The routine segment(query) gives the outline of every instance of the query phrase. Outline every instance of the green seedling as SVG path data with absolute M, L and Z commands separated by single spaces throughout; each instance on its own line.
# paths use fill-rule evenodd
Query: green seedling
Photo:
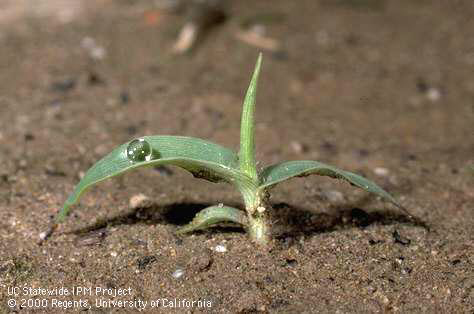
M 341 170 L 332 166 L 309 160 L 283 162 L 266 167 L 259 171 L 256 166 L 254 132 L 254 117 L 257 82 L 261 66 L 262 58 L 260 53 L 244 101 L 241 121 L 240 154 L 217 144 L 196 138 L 177 136 L 144 136 L 121 145 L 92 166 L 86 173 L 67 200 L 56 218 L 56 223 L 62 222 L 69 212 L 71 205 L 75 204 L 85 190 L 99 182 L 137 168 L 164 165 L 178 166 L 192 173 L 194 177 L 200 178 L 213 182 L 225 182 L 235 186 L 242 196 L 245 206 L 245 212 L 241 210 L 221 204 L 205 208 L 188 224 L 178 230 L 178 233 L 185 233 L 208 228 L 221 223 L 230 222 L 240 224 L 247 230 L 250 237 L 257 244 L 266 245 L 270 242 L 269 203 L 269 189 L 277 184 L 294 177 L 300 177 L 313 174 L 326 176 L 347 181 L 352 185 L 377 195 L 390 202 L 410 215 L 391 195 L 374 183 L 354 173 Z

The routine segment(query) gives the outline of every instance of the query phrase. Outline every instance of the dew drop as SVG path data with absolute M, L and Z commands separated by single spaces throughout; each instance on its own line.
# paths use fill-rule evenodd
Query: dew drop
M 152 154 L 152 150 L 150 144 L 146 141 L 144 139 L 140 138 L 141 139 L 136 139 L 130 142 L 128 146 L 127 147 L 127 155 L 128 159 L 132 162 L 141 162 L 146 160 L 147 161 L 151 160 Z

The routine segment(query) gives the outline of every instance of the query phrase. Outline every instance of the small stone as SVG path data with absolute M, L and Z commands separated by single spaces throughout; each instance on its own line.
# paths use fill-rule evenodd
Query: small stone
M 395 230 L 392 235 L 394 239 L 394 242 L 397 243 L 404 245 L 409 245 L 411 242 L 411 240 L 399 234 L 400 233 L 396 230 Z
M 439 100 L 441 96 L 441 91 L 440 93 L 439 89 L 432 87 L 431 87 L 427 90 L 426 95 L 426 96 L 430 101 L 435 102 Z
M 146 269 L 149 265 L 157 261 L 157 260 L 156 256 L 150 255 L 146 256 L 144 256 L 138 259 L 137 261 L 138 269 L 142 270 Z
M 213 249 L 217 252 L 221 253 L 225 253 L 227 250 L 227 248 L 223 245 L 215 245 L 217 246 Z
M 190 272 L 201 272 L 205 271 L 209 269 L 213 262 L 212 257 L 209 250 L 205 249 L 207 250 L 199 251 L 195 252 L 195 253 L 188 262 L 186 267 L 192 271 Z
M 78 246 L 89 246 L 100 245 L 107 235 L 106 229 L 104 228 L 103 228 L 98 230 L 90 232 L 82 236 L 81 236 L 75 240 L 75 244 Z
M 307 149 L 304 144 L 300 143 L 302 142 L 295 141 L 291 141 L 290 145 L 292 149 L 295 153 L 300 154 L 306 151 Z
M 379 176 L 387 176 L 389 174 L 389 170 L 386 168 L 381 167 L 377 167 L 374 169 L 374 173 Z
M 87 51 L 92 59 L 99 60 L 103 59 L 106 55 L 106 51 L 104 47 L 98 45 L 94 39 L 90 37 L 86 37 L 82 39 L 81 43 L 81 47 Z
M 39 235 L 40 240 L 45 240 L 48 234 L 47 232 L 41 232 Z
M 184 274 L 184 270 L 179 268 L 177 269 L 172 273 L 172 278 L 173 276 L 176 280 L 177 279 L 181 278 Z
M 176 257 L 177 253 L 175 249 L 173 248 L 171 248 L 170 251 L 170 256 L 172 257 Z
M 129 203 L 130 208 L 134 209 L 141 208 L 148 206 L 150 202 L 150 199 L 145 195 L 141 193 L 140 193 L 131 197 Z
M 59 169 L 57 169 L 57 167 L 53 165 L 46 165 L 45 168 L 45 174 L 51 176 L 57 176 L 62 177 L 66 176 L 66 173 L 63 171 Z
M 117 257 L 118 255 L 118 253 L 113 251 L 109 254 L 113 257 Z
M 261 213 L 265 212 L 266 208 L 262 206 L 258 206 L 260 207 L 257 207 L 257 211 L 260 213 Z

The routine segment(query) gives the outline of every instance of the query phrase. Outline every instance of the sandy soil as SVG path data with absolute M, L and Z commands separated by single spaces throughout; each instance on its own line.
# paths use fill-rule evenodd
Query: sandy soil
M 37 312 L 61 312 L 66 305 L 92 312 L 135 311 L 129 308 L 95 306 L 101 300 L 148 302 L 146 312 L 235 313 L 360 313 L 375 312 L 474 313 L 474 173 L 469 167 L 474 164 L 474 6 L 471 1 L 328 1 L 228 1 L 226 21 L 211 28 L 190 53 L 176 56 L 172 46 L 186 20 L 186 3 L 180 8 L 170 8 L 174 1 L 119 1 L 71 8 L 60 1 L 41 1 L 41 8 L 25 7 L 23 1 L 4 1 L 0 18 L 0 279 L 0 311 L 31 312 L 36 303 Z M 182 237 L 174 235 L 177 226 L 188 222 L 201 207 L 219 203 L 241 206 L 240 196 L 230 186 L 199 180 L 180 169 L 139 170 L 103 183 L 87 192 L 60 231 L 40 246 L 38 240 L 79 179 L 92 164 L 116 146 L 140 135 L 171 134 L 201 137 L 238 149 L 241 102 L 259 49 L 242 40 L 242 27 L 252 27 L 280 45 L 279 51 L 265 51 L 257 105 L 257 156 L 262 165 L 290 159 L 314 159 L 362 174 L 380 184 L 431 227 L 430 231 L 411 222 L 392 206 L 344 183 L 321 177 L 297 178 L 272 190 L 274 245 L 267 251 L 256 249 L 239 228 L 219 228 Z M 92 294 L 61 296 L 37 295 L 42 289 L 92 287 Z M 201 301 L 193 307 L 151 308 L 151 302 L 163 299 Z M 128 200 L 141 192 L 152 200 L 146 206 L 131 208 Z M 122 296 L 97 295 L 95 287 L 101 287 L 126 293 Z M 53 300 L 85 302 L 53 305 Z M 224 245 L 226 252 L 216 252 L 216 245 Z M 9 299 L 17 303 L 10 309 Z

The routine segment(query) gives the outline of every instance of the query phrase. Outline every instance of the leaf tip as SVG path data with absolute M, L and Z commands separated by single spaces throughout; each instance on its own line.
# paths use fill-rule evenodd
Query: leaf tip
M 255 84 L 257 83 L 256 81 L 258 78 L 260 71 L 262 63 L 263 57 L 263 56 L 262 52 L 259 52 L 257 60 L 254 71 L 255 83 Z

